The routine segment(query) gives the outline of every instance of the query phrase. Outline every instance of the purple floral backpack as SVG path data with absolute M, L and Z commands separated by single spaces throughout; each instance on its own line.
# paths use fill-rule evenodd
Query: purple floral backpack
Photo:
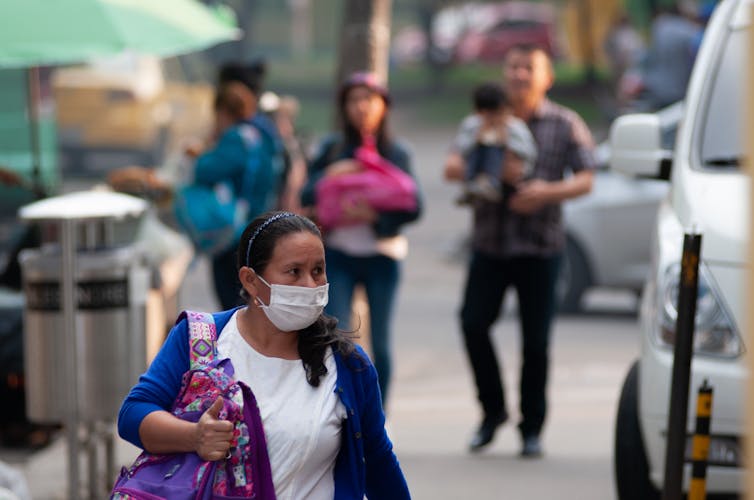
M 228 458 L 217 461 L 205 461 L 195 453 L 153 454 L 143 451 L 129 468 L 123 467 L 111 493 L 111 500 L 227 500 L 245 498 L 260 500 L 274 500 L 275 496 L 263 427 L 257 403 L 249 387 L 235 380 L 233 368 L 229 359 L 218 360 L 216 345 L 217 332 L 212 314 L 186 311 L 178 318 L 187 317 L 189 333 L 190 369 L 183 375 L 182 386 L 171 412 L 181 419 L 196 422 L 219 396 L 223 396 L 224 404 L 219 416 L 235 423 L 233 441 Z

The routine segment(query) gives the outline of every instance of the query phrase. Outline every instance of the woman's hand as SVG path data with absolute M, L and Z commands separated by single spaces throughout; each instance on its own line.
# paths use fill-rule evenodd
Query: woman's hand
M 331 164 L 327 167 L 325 171 L 325 175 L 329 176 L 356 173 L 362 170 L 362 168 L 356 160 L 352 159 L 343 159 L 335 162 Z
M 377 219 L 378 213 L 368 203 L 364 198 L 359 198 L 355 200 L 344 200 L 341 205 L 341 208 L 345 219 L 350 222 L 367 223 L 372 223 Z
M 184 147 L 184 154 L 191 158 L 196 158 L 201 155 L 205 148 L 205 144 L 198 140 L 188 140 Z
M 223 397 L 218 397 L 212 405 L 202 415 L 196 425 L 196 452 L 203 460 L 214 461 L 226 458 L 230 448 L 233 435 L 233 424 L 229 421 L 219 419 L 219 414 L 223 406 Z

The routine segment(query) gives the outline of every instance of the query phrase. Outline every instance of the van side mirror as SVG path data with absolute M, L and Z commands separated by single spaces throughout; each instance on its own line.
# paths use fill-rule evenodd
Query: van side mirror
M 662 126 L 660 118 L 657 114 L 630 114 L 618 117 L 613 123 L 610 129 L 609 137 L 611 153 L 610 160 L 610 165 L 612 169 L 630 176 L 663 179 L 668 180 L 670 176 L 670 164 L 673 152 L 662 148 Z

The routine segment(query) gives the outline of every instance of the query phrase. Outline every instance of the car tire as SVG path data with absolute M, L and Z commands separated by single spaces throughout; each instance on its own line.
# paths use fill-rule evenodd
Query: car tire
M 579 246 L 572 238 L 568 237 L 559 275 L 558 281 L 556 284 L 556 289 L 558 304 L 558 311 L 561 313 L 575 313 L 581 310 L 583 295 L 592 282 L 591 273 L 584 253 Z
M 621 391 L 616 421 L 614 448 L 614 472 L 618 500 L 660 500 L 660 492 L 651 482 L 649 476 L 649 466 L 642 437 L 638 413 L 639 365 L 636 360 L 628 372 Z

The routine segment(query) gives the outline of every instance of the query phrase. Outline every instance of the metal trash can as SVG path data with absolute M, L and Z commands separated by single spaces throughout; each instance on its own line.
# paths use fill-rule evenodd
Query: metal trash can
M 41 248 L 22 251 L 20 257 L 26 306 L 24 316 L 24 361 L 26 368 L 27 410 L 29 419 L 36 422 L 63 422 L 71 405 L 69 384 L 77 384 L 77 415 L 81 422 L 114 421 L 124 397 L 146 367 L 145 331 L 146 327 L 146 301 L 150 276 L 143 252 L 133 241 L 147 204 L 139 199 L 125 200 L 123 194 L 100 192 L 82 192 L 44 200 L 22 210 L 21 217 L 41 224 L 43 242 Z M 66 357 L 68 339 L 64 333 L 63 280 L 65 251 L 61 236 L 61 218 L 76 220 L 73 242 L 75 248 L 73 318 L 76 352 L 75 372 L 71 373 Z

